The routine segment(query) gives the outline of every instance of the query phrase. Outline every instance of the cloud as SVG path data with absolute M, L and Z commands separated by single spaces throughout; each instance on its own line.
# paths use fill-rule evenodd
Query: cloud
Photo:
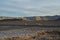
M 57 15 L 57 14 L 60 15 L 60 0 L 4 0 L 2 1 L 2 0 L 0 0 L 0 15 L 5 15 L 6 16 L 7 14 L 10 14 L 10 17 L 13 13 L 15 16 L 19 16 L 20 15 L 20 16 L 31 16 L 31 15 Z M 15 14 L 14 14 L 15 13 Z M 6 14 L 6 15 L 5 15 Z

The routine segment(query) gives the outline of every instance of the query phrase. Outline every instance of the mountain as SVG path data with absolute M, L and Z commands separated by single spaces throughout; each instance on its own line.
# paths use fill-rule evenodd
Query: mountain
M 29 21 L 35 21 L 46 20 L 52 20 L 59 19 L 60 17 L 60 15 L 57 15 L 53 16 L 39 16 L 27 17 L 6 17 L 2 16 L 1 15 L 0 20 L 7 19 L 21 19 Z
M 60 18 L 60 15 L 57 15 L 53 16 L 44 16 L 42 17 L 51 18 Z

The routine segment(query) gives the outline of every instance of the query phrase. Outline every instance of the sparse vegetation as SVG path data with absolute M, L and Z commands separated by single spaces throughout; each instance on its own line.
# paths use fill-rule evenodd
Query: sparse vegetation
M 41 21 L 42 19 L 40 16 L 36 16 L 36 19 L 37 21 Z
M 60 32 L 58 31 L 46 31 L 42 32 L 37 32 L 34 34 L 28 34 L 18 37 L 20 36 L 17 37 L 13 36 L 15 37 L 10 37 L 0 38 L 0 40 L 44 40 L 42 39 L 46 40 L 44 39 L 49 40 L 60 40 Z M 56 34 L 58 35 L 53 35 Z M 52 34 L 52 35 L 51 36 L 51 34 Z
M 31 21 L 30 19 L 27 19 L 27 18 L 12 18 L 12 19 L 6 18 L 6 19 L 4 18 L 4 19 L 0 19 L 0 26 L 1 26 L 0 31 L 2 30 L 11 30 L 11 31 L 0 32 L 0 36 L 1 36 L 1 33 L 3 37 L 2 38 L 0 38 L 0 40 L 60 40 L 60 31 L 59 31 L 60 29 L 58 28 L 58 26 L 60 26 L 60 23 L 59 23 L 60 21 L 56 21 L 56 20 L 55 21 L 54 20 L 50 20 L 48 18 L 41 18 L 42 17 L 36 16 L 35 20 Z M 42 28 L 40 28 L 40 25 L 38 29 L 36 25 L 38 25 L 38 24 L 41 25 L 42 24 L 44 27 L 43 30 L 46 30 L 47 29 L 48 31 L 43 31 L 41 32 L 41 30 Z M 49 29 L 49 27 L 45 29 L 45 24 L 46 26 L 51 26 L 52 27 L 52 26 L 56 26 L 57 25 L 57 27 L 56 30 L 54 28 Z M 25 28 L 27 26 L 28 28 L 27 30 L 24 30 L 22 28 Z M 22 30 L 17 30 L 16 32 L 15 29 L 22 29 Z M 23 36 L 20 36 L 20 34 L 24 34 Z M 35 25 L 34 28 L 33 27 L 32 25 Z M 29 27 L 31 27 L 32 26 L 31 30 Z M 12 31 L 12 29 L 14 29 L 14 31 Z M 12 37 L 8 37 L 8 35 Z M 49 30 L 52 30 L 52 31 L 49 31 Z M 57 20 L 59 20 L 58 18 Z M 13 27 L 12 25 L 14 25 Z M 56 30 L 58 30 L 57 32 Z M 37 31 L 39 31 L 38 33 Z M 17 34 L 18 36 L 16 36 Z M 23 25 L 23 26 L 20 26 Z M 18 26 L 18 25 L 20 25 Z M 27 25 L 25 26 L 25 25 Z M 30 26 L 28 27 L 28 26 Z M 36 30 L 38 30 L 36 31 Z M 28 32 L 28 31 L 30 31 Z M 6 36 L 7 35 L 7 37 Z M 48 20 L 49 20 L 49 21 Z M 17 27 L 16 27 L 17 26 Z M 36 27 L 36 28 L 35 28 Z M 40 28 L 40 29 L 39 28 Z M 49 30 L 48 30 L 49 29 Z M 53 29 L 53 30 L 52 30 Z M 53 30 L 54 30 L 54 31 Z M 33 33 L 33 34 L 32 34 Z M 5 37 L 4 37 L 5 36 Z
M 43 21 L 48 21 L 50 19 L 46 18 L 43 18 Z

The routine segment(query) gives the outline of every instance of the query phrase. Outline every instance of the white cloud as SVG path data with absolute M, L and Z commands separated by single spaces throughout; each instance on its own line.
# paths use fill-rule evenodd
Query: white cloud
M 3 10 L 10 12 L 16 12 L 18 14 L 19 13 L 32 15 L 52 15 L 59 14 L 60 12 L 60 2 L 55 0 L 56 1 L 52 0 L 34 0 L 36 1 L 32 0 L 7 0 L 9 1 L 1 2 L 1 4 L 0 5 L 3 5 L 1 6 L 0 7 L 0 10 L 4 11 Z M 8 12 L 8 14 L 9 14 L 9 13 Z

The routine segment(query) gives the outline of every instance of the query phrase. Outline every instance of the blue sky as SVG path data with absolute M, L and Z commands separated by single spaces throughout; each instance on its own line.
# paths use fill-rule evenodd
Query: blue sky
M 0 16 L 10 16 L 14 17 L 18 16 L 16 17 L 21 16 L 43 16 L 52 15 L 50 16 L 55 15 L 60 15 L 60 0 L 0 0 Z

